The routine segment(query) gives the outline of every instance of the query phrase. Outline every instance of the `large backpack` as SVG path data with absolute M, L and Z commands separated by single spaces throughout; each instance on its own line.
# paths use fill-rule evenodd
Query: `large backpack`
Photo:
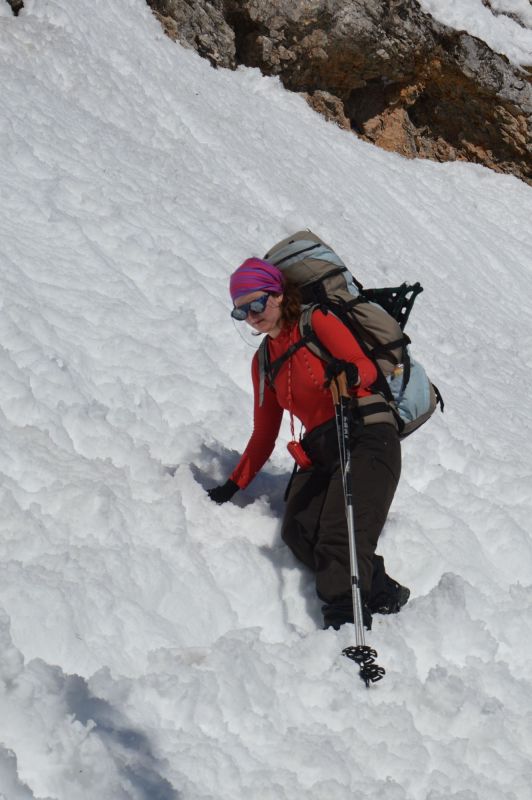
M 335 314 L 353 334 L 365 353 L 376 364 L 378 377 L 372 388 L 372 396 L 357 399 L 358 413 L 366 423 L 395 421 L 401 437 L 406 437 L 429 419 L 438 404 L 444 410 L 441 395 L 428 378 L 422 365 L 411 357 L 409 350 L 410 339 L 403 331 L 416 297 L 423 290 L 419 283 L 391 288 L 366 289 L 354 278 L 338 255 L 316 235 L 308 230 L 298 232 L 278 243 L 264 256 L 265 260 L 277 266 L 291 283 L 299 288 L 302 300 L 302 312 L 299 323 L 301 339 L 279 358 L 270 364 L 266 336 L 259 347 L 260 400 L 262 405 L 265 382 L 272 386 L 281 367 L 300 347 L 305 346 L 326 362 L 335 357 L 319 341 L 312 327 L 312 313 L 317 308 Z

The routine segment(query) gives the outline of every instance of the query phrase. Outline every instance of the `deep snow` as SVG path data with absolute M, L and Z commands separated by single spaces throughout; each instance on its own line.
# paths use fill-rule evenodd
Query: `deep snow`
M 165 37 L 143 0 L 85 3 L 81 0 L 26 0 L 22 14 L 0 20 L 0 191 L 1 312 L 0 317 L 0 795 L 10 800 L 235 799 L 345 800 L 354 796 L 401 800 L 528 800 L 532 775 L 531 515 L 532 423 L 529 394 L 532 353 L 530 186 L 474 165 L 406 161 L 365 144 L 314 114 L 300 98 L 253 70 L 218 71 Z M 250 359 L 257 342 L 230 321 L 226 278 L 240 261 L 305 225 L 331 243 L 367 286 L 418 280 L 425 286 L 408 326 L 416 351 L 446 399 L 446 410 L 405 443 L 403 476 L 380 547 L 391 573 L 412 588 L 412 600 L 398 617 L 377 618 L 369 639 L 388 675 L 368 692 L 340 650 L 352 642 L 352 630 L 322 631 L 311 577 L 300 568 L 278 538 L 283 491 L 290 469 L 285 428 L 272 459 L 249 489 L 221 508 L 210 502 L 203 490 L 228 476 L 249 436 L 251 421 Z

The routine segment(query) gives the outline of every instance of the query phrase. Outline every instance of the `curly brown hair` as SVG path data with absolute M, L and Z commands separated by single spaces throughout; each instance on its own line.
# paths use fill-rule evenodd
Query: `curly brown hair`
M 288 327 L 295 323 L 299 320 L 301 313 L 301 294 L 299 288 L 285 278 L 283 282 L 283 299 L 281 305 L 281 313 L 284 326 Z

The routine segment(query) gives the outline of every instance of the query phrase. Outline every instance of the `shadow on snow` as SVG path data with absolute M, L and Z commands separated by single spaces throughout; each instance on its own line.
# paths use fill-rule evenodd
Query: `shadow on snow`
M 108 702 L 90 694 L 86 681 L 78 675 L 66 676 L 65 697 L 69 710 L 79 722 L 85 725 L 91 720 L 96 724 L 92 733 L 98 736 L 104 744 L 114 760 L 119 773 L 126 778 L 142 800 L 179 800 L 179 794 L 167 779 L 160 774 L 164 764 L 154 756 L 147 736 L 131 726 L 125 718 Z

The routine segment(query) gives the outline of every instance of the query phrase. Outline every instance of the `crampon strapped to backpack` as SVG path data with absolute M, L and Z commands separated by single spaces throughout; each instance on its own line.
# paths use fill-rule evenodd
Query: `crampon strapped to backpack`
M 443 402 L 440 394 L 427 376 L 423 366 L 410 355 L 409 348 L 410 340 L 404 329 L 416 297 L 423 290 L 419 283 L 391 288 L 366 289 L 355 279 L 339 256 L 315 234 L 307 230 L 298 232 L 278 243 L 264 256 L 265 260 L 279 268 L 290 283 L 298 287 L 302 301 L 302 312 L 299 325 L 301 337 L 285 354 L 270 364 L 266 336 L 259 347 L 260 400 L 262 404 L 265 382 L 272 386 L 281 367 L 300 347 L 305 346 L 321 359 L 327 361 L 334 357 L 319 341 L 312 327 L 312 313 L 317 307 L 325 313 L 331 312 L 341 320 L 356 338 L 365 353 L 377 367 L 378 378 L 371 388 L 372 396 L 357 399 L 358 414 L 368 422 L 386 422 L 395 420 L 401 437 L 406 437 L 429 419 L 438 404 L 443 411 Z

